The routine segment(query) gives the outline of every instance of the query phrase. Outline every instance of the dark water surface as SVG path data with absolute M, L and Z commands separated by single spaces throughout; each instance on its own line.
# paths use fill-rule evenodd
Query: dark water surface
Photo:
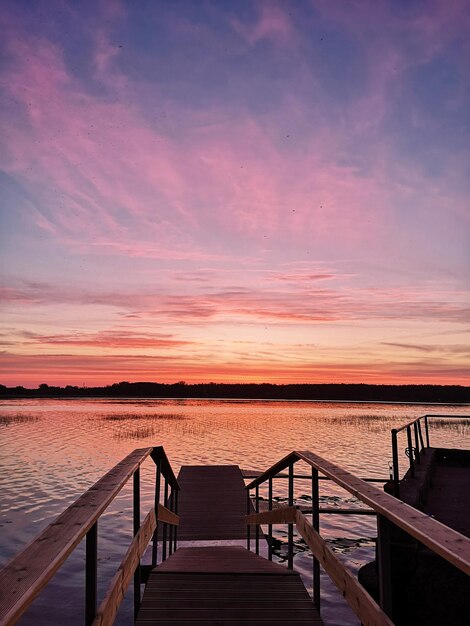
M 182 464 L 237 464 L 244 468 L 265 469 L 294 449 L 309 449 L 361 476 L 388 478 L 391 459 L 389 430 L 423 414 L 470 414 L 468 407 L 360 403 L 345 403 L 131 399 L 49 400 L 0 400 L 0 564 L 10 558 L 117 462 L 135 448 L 163 444 L 176 474 Z M 84 598 L 84 547 L 82 543 L 20 621 L 24 625 L 82 625 Z M 131 539 L 132 531 L 132 493 L 128 484 L 99 521 L 99 593 L 102 597 Z M 329 516 L 321 518 L 321 532 L 338 555 L 353 572 L 373 558 L 377 524 L 373 516 Z M 470 420 L 455 418 L 431 420 L 430 437 L 432 446 L 468 448 L 470 443 Z M 358 623 L 327 578 L 322 576 L 322 616 L 328 626 Z M 351 495 L 329 483 L 321 482 L 321 503 L 327 507 L 357 505 Z M 154 467 L 150 460 L 142 469 L 142 514 L 152 506 Z M 311 587 L 311 557 L 299 539 L 296 543 L 295 567 L 304 575 L 307 587 Z M 132 624 L 132 591 L 131 587 L 116 624 Z M 296 503 L 308 504 L 310 484 L 296 481 Z M 286 534 L 281 527 L 276 533 L 279 543 L 277 558 L 284 560 Z M 285 496 L 285 483 L 277 481 L 275 496 L 282 500 Z M 401 467 L 405 467 L 405 437 L 400 441 Z

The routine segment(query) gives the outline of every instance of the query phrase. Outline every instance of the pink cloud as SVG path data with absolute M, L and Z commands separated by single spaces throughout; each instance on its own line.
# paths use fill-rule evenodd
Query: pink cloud
M 67 288 L 32 282 L 23 283 L 16 287 L 5 287 L 3 294 L 4 303 L 13 306 L 28 304 L 44 306 L 55 304 L 115 307 L 126 318 L 164 320 L 169 323 L 198 323 L 243 320 L 249 323 L 262 323 L 267 321 L 280 324 L 290 324 L 361 320 L 416 320 L 466 323 L 470 314 L 466 293 L 442 289 L 388 288 L 365 288 L 337 285 L 330 289 L 313 287 L 310 280 L 286 281 L 283 289 L 241 287 L 209 290 L 205 285 L 202 293 L 178 294 L 163 290 L 127 291 L 112 292 L 85 290 L 74 287 Z
M 342 131 L 322 126 L 308 140 L 308 149 L 281 144 L 274 132 L 243 110 L 197 112 L 163 101 L 159 104 L 189 129 L 184 137 L 174 138 L 170 132 L 157 131 L 134 102 L 128 78 L 112 69 L 118 53 L 104 34 L 96 42 L 95 59 L 99 77 L 105 67 L 108 85 L 120 99 L 91 96 L 77 78 L 68 73 L 60 49 L 46 40 L 30 37 L 10 40 L 10 51 L 16 61 L 5 78 L 4 87 L 19 104 L 18 111 L 24 122 L 5 129 L 7 151 L 1 163 L 7 172 L 19 181 L 32 186 L 39 201 L 31 215 L 38 226 L 56 234 L 64 244 L 78 249 L 125 255 L 169 259 L 215 259 L 221 256 L 214 248 L 208 253 L 204 239 L 210 232 L 222 241 L 228 237 L 261 242 L 267 248 L 287 239 L 289 245 L 331 237 L 347 242 L 372 240 L 382 228 L 383 207 L 389 202 L 381 178 L 359 173 L 352 167 L 335 163 Z M 282 30 L 279 10 L 263 8 L 258 29 L 260 33 Z
M 113 348 L 113 349 L 132 348 L 177 348 L 183 346 L 191 345 L 193 342 L 179 340 L 174 338 L 172 334 L 161 334 L 149 333 L 129 329 L 125 330 L 108 330 L 96 332 L 79 332 L 67 334 L 57 334 L 51 335 L 26 332 L 21 333 L 25 339 L 26 343 L 67 346 L 71 348 L 78 347 Z
M 1 358 L 5 372 L 2 376 L 2 384 L 12 385 L 36 386 L 45 382 L 52 385 L 102 385 L 111 384 L 120 380 L 137 381 L 174 382 L 182 379 L 182 371 L 187 382 L 260 382 L 291 383 L 352 382 L 411 384 L 433 383 L 468 384 L 468 368 L 452 365 L 424 363 L 399 363 L 377 362 L 373 364 L 362 362 L 348 364 L 328 362 L 320 364 L 303 363 L 289 364 L 274 364 L 268 360 L 259 359 L 254 362 L 197 362 L 197 360 L 161 357 L 117 355 L 107 356 L 53 355 L 23 356 L 4 353 Z

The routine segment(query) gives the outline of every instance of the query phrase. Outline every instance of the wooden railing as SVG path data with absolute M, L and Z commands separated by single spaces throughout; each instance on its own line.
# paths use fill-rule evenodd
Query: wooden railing
M 0 570 L 0 626 L 14 625 L 85 536 L 86 540 L 85 613 L 85 626 L 104 626 L 112 623 L 130 582 L 134 577 L 134 610 L 136 614 L 140 605 L 140 559 L 153 536 L 152 564 L 157 564 L 158 522 L 163 524 L 162 560 L 176 548 L 178 517 L 176 513 L 179 486 L 162 446 L 135 450 L 113 468 L 68 508 L 24 549 Z M 133 522 L 134 538 L 109 588 L 104 600 L 97 610 L 97 563 L 98 519 L 128 481 L 133 476 Z M 155 504 L 140 525 L 140 466 L 150 455 L 156 466 Z M 162 477 L 164 482 L 164 501 L 160 504 L 160 496 Z
M 295 451 L 284 458 L 247 485 L 247 501 L 251 508 L 251 490 L 255 490 L 255 514 L 247 514 L 247 549 L 251 548 L 250 526 L 255 525 L 255 550 L 259 554 L 259 525 L 268 525 L 268 558 L 272 560 L 272 525 L 277 524 L 288 524 L 288 567 L 293 569 L 293 546 L 294 524 L 313 554 L 313 601 L 320 610 L 320 563 L 336 585 L 364 625 L 391 625 L 392 611 L 390 536 L 392 527 L 397 526 L 466 574 L 470 575 L 470 539 L 457 532 L 334 464 L 309 451 Z M 372 509 L 377 514 L 377 557 L 380 601 L 378 605 L 374 600 L 338 559 L 319 534 L 319 473 L 329 478 Z M 311 495 L 312 499 L 311 522 L 294 504 L 294 466 L 299 460 L 311 466 Z M 273 507 L 273 476 L 288 469 L 288 506 L 280 508 Z M 260 486 L 268 482 L 268 511 L 259 512 Z
M 429 426 L 429 418 L 443 418 L 468 419 L 470 416 L 466 415 L 444 414 L 428 414 L 419 417 L 396 429 L 391 429 L 392 449 L 393 485 L 393 492 L 396 497 L 399 497 L 400 481 L 399 459 L 398 446 L 398 433 L 406 431 L 406 442 L 405 453 L 409 460 L 409 472 L 411 477 L 415 477 L 415 464 L 421 464 L 421 455 L 426 455 L 426 449 L 430 447 Z

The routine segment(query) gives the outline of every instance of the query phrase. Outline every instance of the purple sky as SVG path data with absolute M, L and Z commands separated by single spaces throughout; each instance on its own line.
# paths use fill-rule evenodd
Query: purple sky
M 468 162 L 470 21 L 467 1 L 293 0 L 87 2 L 6 0 L 2 3 L 1 122 L 1 250 L 3 307 L 1 335 L 4 384 L 103 384 L 120 380 L 324 382 L 469 383 L 469 284 L 470 250 Z

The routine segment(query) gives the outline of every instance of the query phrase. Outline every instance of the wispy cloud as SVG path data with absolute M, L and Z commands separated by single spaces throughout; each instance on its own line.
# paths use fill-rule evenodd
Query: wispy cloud
M 322 376 L 378 380 L 388 371 L 392 381 L 415 372 L 415 379 L 459 376 L 463 351 L 439 349 L 439 333 L 462 328 L 469 318 L 468 277 L 468 194 L 464 134 L 467 122 L 465 56 L 468 51 L 469 14 L 464 0 L 396 3 L 387 0 L 286 2 L 204 3 L 195 12 L 188 2 L 177 11 L 170 2 L 160 5 L 105 1 L 83 6 L 53 0 L 46 20 L 41 2 L 24 4 L 7 0 L 3 14 L 2 137 L 0 164 L 8 189 L 2 202 L 7 274 L 1 294 L 10 329 L 2 337 L 5 346 L 16 343 L 19 351 L 66 352 L 62 365 L 71 373 L 73 356 L 99 350 L 122 360 L 77 360 L 76 375 L 83 376 L 87 366 L 103 381 L 107 366 L 114 377 L 126 366 L 139 378 L 162 362 L 167 376 L 185 367 L 193 378 L 214 372 L 219 377 L 258 376 L 263 371 L 276 380 Z M 60 377 L 59 356 L 46 357 L 54 376 Z M 152 353 L 156 360 L 138 360 L 138 352 Z M 424 327 L 428 335 L 422 344 L 415 333 Z M 20 372 L 20 355 L 8 362 Z M 34 358 L 23 365 L 32 373 Z M 273 347 L 265 342 L 270 331 Z
M 348 285 L 341 288 L 320 288 L 310 287 L 318 280 L 293 280 L 290 290 L 258 289 L 239 287 L 229 290 L 204 291 L 197 294 L 178 294 L 165 292 L 161 289 L 143 292 L 120 291 L 116 292 L 96 291 L 31 282 L 23 282 L 16 286 L 8 286 L 3 289 L 3 299 L 5 303 L 26 303 L 47 306 L 55 303 L 84 306 L 100 305 L 114 307 L 134 317 L 160 318 L 169 321 L 196 322 L 229 318 L 276 322 L 289 324 L 362 320 L 437 320 L 467 324 L 470 312 L 465 293 L 397 288 L 353 288 Z
M 109 330 L 92 333 L 88 332 L 79 331 L 75 333 L 50 335 L 46 334 L 41 334 L 25 331 L 21 333 L 27 343 L 74 347 L 112 348 L 117 350 L 125 348 L 175 348 L 190 345 L 192 342 L 175 339 L 172 334 L 155 334 L 127 329 L 121 330 Z

